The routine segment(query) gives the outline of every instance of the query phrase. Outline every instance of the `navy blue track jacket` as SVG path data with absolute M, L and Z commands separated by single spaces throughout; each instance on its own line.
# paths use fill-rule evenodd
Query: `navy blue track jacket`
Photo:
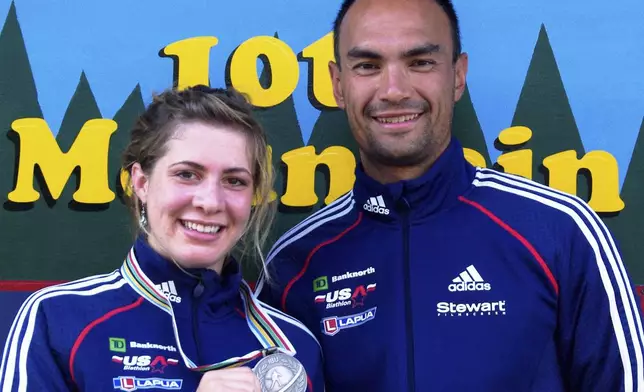
M 327 392 L 361 391 L 644 391 L 644 369 L 642 320 L 632 286 L 613 239 L 599 217 L 578 198 L 516 176 L 471 166 L 464 158 L 462 148 L 454 138 L 448 148 L 425 174 L 416 179 L 383 185 L 368 177 L 358 165 L 354 189 L 300 223 L 278 239 L 267 258 L 271 281 L 259 280 L 255 294 L 299 319 L 316 334 L 324 352 Z
M 169 390 L 196 391 L 202 374 L 187 368 L 179 352 L 170 315 L 136 293 L 117 269 L 112 273 L 49 287 L 36 292 L 26 300 L 15 319 L 5 346 L 0 373 L 0 391 L 100 391 Z M 216 363 L 232 357 L 240 357 L 262 347 L 247 325 L 240 295 L 241 273 L 236 262 L 228 263 L 221 276 L 212 270 L 188 269 L 191 273 L 201 276 L 201 282 L 179 270 L 175 265 L 152 250 L 144 239 L 140 238 L 134 243 L 134 252 L 141 268 L 154 284 L 158 285 L 172 303 L 177 321 L 181 346 L 188 357 L 198 365 Z M 308 376 L 308 391 L 323 392 L 321 349 L 311 333 L 293 318 L 267 306 L 262 307 L 285 334 L 297 351 L 296 357 L 304 366 Z M 245 366 L 254 367 L 255 360 Z

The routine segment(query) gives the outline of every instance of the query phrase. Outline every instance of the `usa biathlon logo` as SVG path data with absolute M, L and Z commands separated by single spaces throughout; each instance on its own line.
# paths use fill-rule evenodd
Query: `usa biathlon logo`
M 113 378 L 113 388 L 124 391 L 130 391 L 146 389 L 180 390 L 182 387 L 182 379 L 145 378 L 140 378 L 128 376 L 122 376 L 117 378 Z
M 123 365 L 123 370 L 132 371 L 150 371 L 153 373 L 164 373 L 165 368 L 169 365 L 177 366 L 179 362 L 177 359 L 169 358 L 162 356 L 156 356 L 153 360 L 151 355 L 135 356 L 118 356 L 114 355 L 112 358 L 112 362 Z
M 327 335 L 333 336 L 342 330 L 362 325 L 369 321 L 373 320 L 375 318 L 377 306 L 363 312 L 345 316 L 334 316 L 325 318 L 321 320 L 322 332 Z
M 342 307 L 350 305 L 354 308 L 360 306 L 364 306 L 365 299 L 369 293 L 375 291 L 376 287 L 376 283 L 365 285 L 360 285 L 353 289 L 351 288 L 346 288 L 339 290 L 316 296 L 314 299 L 315 303 L 325 303 L 327 309 Z

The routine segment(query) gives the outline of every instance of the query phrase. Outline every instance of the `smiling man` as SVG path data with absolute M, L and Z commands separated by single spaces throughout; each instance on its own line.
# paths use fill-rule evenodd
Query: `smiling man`
M 271 278 L 262 277 L 256 286 L 259 297 L 303 321 L 317 336 L 324 351 L 327 391 L 644 391 L 643 325 L 630 279 L 609 231 L 588 205 L 578 198 L 522 178 L 470 165 L 451 131 L 452 110 L 465 89 L 468 59 L 461 50 L 458 20 L 450 0 L 348 0 L 343 3 L 335 23 L 336 62 L 329 64 L 337 105 L 345 111 L 361 153 L 353 190 L 297 225 L 276 242 L 266 258 Z

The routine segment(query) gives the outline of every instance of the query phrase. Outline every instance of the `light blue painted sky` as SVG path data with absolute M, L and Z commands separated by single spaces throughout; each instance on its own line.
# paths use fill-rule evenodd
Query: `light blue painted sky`
M 140 83 L 146 102 L 152 92 L 162 90 L 172 83 L 172 59 L 158 57 L 159 50 L 171 42 L 194 36 L 211 35 L 219 37 L 219 44 L 211 50 L 211 83 L 223 86 L 225 61 L 237 45 L 254 36 L 277 34 L 297 53 L 329 31 L 340 0 L 241 0 L 233 2 L 198 0 L 184 1 L 154 0 L 91 2 L 76 0 L 50 0 L 43 2 L 16 0 L 15 4 L 32 66 L 43 113 L 53 132 L 57 133 L 65 111 L 78 82 L 81 71 L 85 71 L 103 116 L 110 119 L 120 107 L 136 84 Z M 510 124 L 541 24 L 546 26 L 580 133 L 586 150 L 604 149 L 616 157 L 620 165 L 620 184 L 624 178 L 644 112 L 644 4 L 642 0 L 544 0 L 534 1 L 500 0 L 493 2 L 454 0 L 460 16 L 464 48 L 470 55 L 469 83 L 473 101 L 493 160 L 499 155 L 492 145 L 499 131 Z M 300 84 L 293 95 L 304 139 L 308 139 L 318 113 L 308 102 L 306 87 L 308 71 L 305 63 L 300 64 Z M 0 0 L 0 20 L 4 20 L 11 0 Z

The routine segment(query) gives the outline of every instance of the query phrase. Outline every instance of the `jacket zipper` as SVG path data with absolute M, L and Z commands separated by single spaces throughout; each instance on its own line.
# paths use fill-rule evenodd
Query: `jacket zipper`
M 410 225 L 409 218 L 410 207 L 408 201 L 402 197 L 403 237 L 403 256 L 405 303 L 405 318 L 407 341 L 407 383 L 409 392 L 415 392 L 415 364 L 414 341 L 413 327 L 412 306 L 410 261 L 409 238 Z
M 192 313 L 192 333 L 196 351 L 197 355 L 197 366 L 202 365 L 203 363 L 200 348 L 201 346 L 199 341 L 198 332 L 198 303 L 200 298 L 204 291 L 204 286 L 200 276 L 197 286 L 193 290 Z

